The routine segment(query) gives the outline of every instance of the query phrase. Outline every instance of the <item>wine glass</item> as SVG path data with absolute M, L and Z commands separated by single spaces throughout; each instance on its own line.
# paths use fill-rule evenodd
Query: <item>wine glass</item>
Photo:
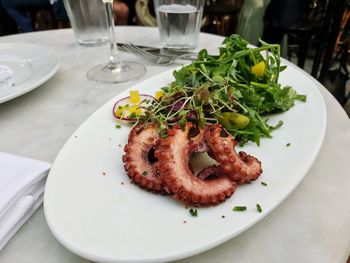
M 136 80 L 142 77 L 146 72 L 146 67 L 138 63 L 129 61 L 122 61 L 119 56 L 117 47 L 115 39 L 114 24 L 113 13 L 113 0 L 102 0 L 104 4 L 107 17 L 107 22 L 109 34 L 110 50 L 109 62 L 106 64 L 100 64 L 93 67 L 88 71 L 87 75 L 88 79 L 94 80 L 100 82 L 113 83 L 117 84 L 124 83 Z

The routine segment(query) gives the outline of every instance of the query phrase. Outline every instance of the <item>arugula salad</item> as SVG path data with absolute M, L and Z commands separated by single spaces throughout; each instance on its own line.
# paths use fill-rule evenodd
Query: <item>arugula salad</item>
M 187 121 L 195 122 L 200 128 L 207 124 L 220 123 L 233 135 L 240 145 L 252 140 L 259 146 L 261 137 L 272 137 L 271 132 L 283 125 L 282 120 L 272 127 L 268 122 L 267 114 L 287 111 L 293 106 L 296 100 L 306 101 L 306 96 L 299 94 L 290 86 L 282 86 L 278 82 L 280 72 L 284 70 L 287 66 L 281 66 L 280 51 L 280 46 L 276 44 L 270 44 L 260 41 L 261 46 L 253 48 L 248 47 L 248 42 L 238 35 L 234 34 L 224 40 L 223 44 L 219 49 L 219 55 L 210 55 L 206 49 L 200 51 L 196 60 L 192 63 L 172 72 L 175 80 L 156 94 L 156 99 L 146 103 L 147 107 L 139 106 L 143 113 L 137 116 L 137 120 L 144 122 L 154 122 L 158 124 L 160 134 L 166 136 L 166 129 L 175 124 L 185 125 Z

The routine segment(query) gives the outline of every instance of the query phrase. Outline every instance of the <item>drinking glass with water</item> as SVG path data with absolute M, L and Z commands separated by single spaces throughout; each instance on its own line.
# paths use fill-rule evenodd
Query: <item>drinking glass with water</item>
M 107 44 L 109 38 L 108 37 L 107 18 L 104 5 L 101 0 L 64 0 L 64 4 L 67 11 L 68 16 L 73 29 L 77 44 L 80 46 L 90 46 L 92 47 Z
M 154 0 L 155 11 L 160 35 L 160 40 L 163 47 L 177 49 L 192 49 L 197 47 L 200 28 L 203 12 L 205 0 Z

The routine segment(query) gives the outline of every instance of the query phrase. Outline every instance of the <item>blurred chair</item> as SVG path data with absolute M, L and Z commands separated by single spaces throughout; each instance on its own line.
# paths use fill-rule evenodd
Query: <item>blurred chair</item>
M 343 43 L 345 38 L 345 42 L 348 42 L 349 37 L 347 34 L 349 30 L 350 24 L 350 1 L 349 1 L 346 6 L 343 13 L 339 32 L 336 41 L 335 51 L 337 51 L 337 52 L 341 50 L 341 47 L 340 47 Z M 350 53 L 350 50 L 349 51 Z
M 346 88 L 346 84 L 349 78 L 348 65 L 348 52 L 350 45 L 350 26 L 348 20 L 346 24 L 346 11 L 350 6 L 350 0 L 345 1 L 343 0 L 329 0 L 324 24 L 322 30 L 322 37 L 319 43 L 316 54 L 312 71 L 312 75 L 320 81 L 337 99 L 341 104 L 345 103 L 347 98 L 349 98 L 348 90 Z M 341 42 L 336 43 L 340 33 L 342 33 Z M 337 51 L 337 43 L 339 51 Z
M 307 1 L 303 0 L 272 0 L 266 10 L 264 18 L 265 25 L 264 29 L 263 38 L 266 42 L 282 44 L 282 49 L 287 51 L 281 52 L 284 57 L 291 58 L 291 52 L 296 52 L 298 61 L 297 62 L 299 67 L 303 68 L 304 66 L 308 49 L 312 40 L 320 35 L 325 11 L 325 6 L 326 0 L 311 0 Z

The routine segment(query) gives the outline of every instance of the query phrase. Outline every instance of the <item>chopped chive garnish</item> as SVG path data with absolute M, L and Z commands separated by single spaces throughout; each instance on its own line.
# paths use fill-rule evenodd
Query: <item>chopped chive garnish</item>
M 189 211 L 191 215 L 191 216 L 196 217 L 197 217 L 198 213 L 197 209 L 195 209 L 191 208 Z
M 234 207 L 233 207 L 232 211 L 243 211 L 247 210 L 247 207 L 245 206 L 236 206 Z
M 119 128 L 117 129 L 121 128 L 121 125 L 118 124 L 114 127 L 117 128 Z
M 287 143 L 286 146 L 286 147 L 290 147 L 291 145 L 291 143 Z
M 260 205 L 258 204 L 256 204 L 257 211 L 260 213 L 262 212 L 262 209 Z
M 149 173 L 147 171 L 143 171 L 142 175 L 145 176 Z
M 264 186 L 267 186 L 267 183 L 263 182 L 260 183 Z

